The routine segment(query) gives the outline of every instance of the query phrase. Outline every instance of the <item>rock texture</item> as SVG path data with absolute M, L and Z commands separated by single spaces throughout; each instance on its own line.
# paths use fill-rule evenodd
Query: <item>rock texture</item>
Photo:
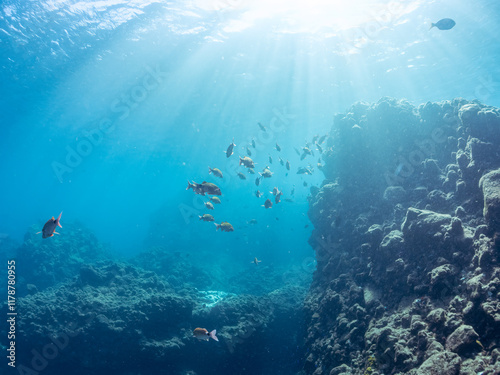
M 163 278 L 151 271 L 145 271 L 130 264 L 107 261 L 81 265 L 78 276 L 72 280 L 18 299 L 17 307 L 16 364 L 19 373 L 28 374 L 40 373 L 63 374 L 132 374 L 136 375 L 157 373 L 180 374 L 215 374 L 220 373 L 261 374 L 293 373 L 300 369 L 301 352 L 298 348 L 300 328 L 283 339 L 283 333 L 302 320 L 302 303 L 306 292 L 305 288 L 290 286 L 276 290 L 263 296 L 237 295 L 213 291 L 199 291 L 188 284 L 183 288 L 174 288 Z M 218 342 L 199 341 L 191 335 L 195 327 L 217 329 Z M 0 311 L 5 317 L 8 309 L 4 305 Z M 1 332 L 6 338 L 7 332 Z
M 323 154 L 325 179 L 320 189 L 311 190 L 309 216 L 315 228 L 309 242 L 316 251 L 317 267 L 305 304 L 307 331 L 305 345 L 310 349 L 304 367 L 305 374 L 498 374 L 500 366 L 499 350 L 500 342 L 500 233 L 500 189 L 500 113 L 498 109 L 460 99 L 438 103 L 428 103 L 415 107 L 404 101 L 384 98 L 375 104 L 357 103 L 347 113 L 336 116 L 329 141 L 330 148 Z

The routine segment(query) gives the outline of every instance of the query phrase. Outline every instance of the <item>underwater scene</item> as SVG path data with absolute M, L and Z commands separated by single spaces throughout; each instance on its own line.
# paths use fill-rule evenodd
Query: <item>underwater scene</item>
M 0 3 L 1 160 L 0 231 L 0 374 L 43 375 L 393 375 L 500 375 L 500 21 L 500 2 L 493 0 L 269 0 L 99 0 L 5 0 Z

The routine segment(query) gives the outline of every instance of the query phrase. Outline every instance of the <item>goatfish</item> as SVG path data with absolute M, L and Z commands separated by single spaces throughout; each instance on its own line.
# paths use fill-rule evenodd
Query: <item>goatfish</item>
M 252 153 L 248 147 L 246 147 L 246 151 L 248 156 L 252 156 Z
M 277 144 L 279 143 L 276 143 L 276 147 L 275 145 L 277 151 L 280 152 L 281 151 L 281 147 Z
M 246 180 L 246 177 L 243 173 L 239 172 L 238 171 L 237 175 L 240 179 L 245 180 Z
M 264 194 L 258 190 L 255 192 L 256 197 L 259 198 Z
M 213 204 L 209 202 L 205 202 L 205 205 L 208 209 L 213 210 L 214 208 Z
M 263 261 L 257 259 L 257 257 L 255 257 L 253 261 L 250 263 L 253 263 L 257 265 L 261 262 Z
M 57 227 L 58 226 L 62 228 L 62 227 L 60 223 L 60 219 L 62 215 L 62 211 L 56 220 L 54 217 L 53 217 L 47 221 L 43 227 L 41 232 L 37 232 L 36 234 L 38 234 L 42 233 L 42 238 L 46 238 L 51 237 L 55 234 L 60 234 L 56 232 L 55 231 Z
M 254 139 L 252 139 L 251 143 L 253 148 L 256 148 L 256 143 Z
M 266 127 L 264 126 L 259 122 L 258 121 L 258 125 L 262 131 L 266 132 Z
M 219 341 L 216 335 L 216 331 L 215 329 L 210 332 L 207 330 L 203 328 L 195 328 L 193 332 L 193 337 L 197 338 L 198 340 L 202 340 L 209 341 L 209 337 L 216 341 Z
M 286 165 L 286 169 L 289 170 L 290 170 L 290 164 L 288 160 L 287 159 Z
M 234 138 L 233 138 L 232 142 L 228 147 L 226 151 L 226 157 L 228 158 L 233 154 L 233 150 L 236 145 L 235 143 L 234 145 Z
M 284 166 L 284 162 L 282 158 L 280 156 L 279 158 L 279 162 L 281 166 Z

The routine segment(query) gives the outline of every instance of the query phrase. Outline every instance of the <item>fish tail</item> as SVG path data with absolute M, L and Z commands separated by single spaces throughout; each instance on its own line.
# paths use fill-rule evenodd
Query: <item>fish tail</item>
M 209 174 L 212 173 L 212 169 L 209 167 L 208 166 Z
M 431 27 L 428 29 L 430 30 L 437 25 L 433 24 L 435 23 L 431 23 Z
M 216 223 L 213 224 L 216 226 L 216 232 L 221 226 L 221 225 Z
M 57 221 L 57 225 L 62 228 L 62 225 L 60 224 L 60 220 L 63 212 L 61 212 L 58 217 L 56 223 Z
M 219 341 L 216 335 L 216 331 L 215 329 L 213 330 L 209 333 L 209 337 L 216 341 Z

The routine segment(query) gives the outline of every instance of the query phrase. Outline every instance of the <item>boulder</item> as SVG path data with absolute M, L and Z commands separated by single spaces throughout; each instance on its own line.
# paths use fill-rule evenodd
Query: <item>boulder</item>
M 446 341 L 446 349 L 452 352 L 461 354 L 469 350 L 473 347 L 479 347 L 475 340 L 478 340 L 479 336 L 475 331 L 473 327 L 469 325 L 460 325 L 453 333 L 449 335 Z
M 416 372 L 417 375 L 458 375 L 460 368 L 461 359 L 457 354 L 447 351 L 434 354 L 425 361 Z
M 484 203 L 483 214 L 488 226 L 491 231 L 500 231 L 500 169 L 497 169 L 482 176 L 479 182 L 479 186 L 482 191 Z

